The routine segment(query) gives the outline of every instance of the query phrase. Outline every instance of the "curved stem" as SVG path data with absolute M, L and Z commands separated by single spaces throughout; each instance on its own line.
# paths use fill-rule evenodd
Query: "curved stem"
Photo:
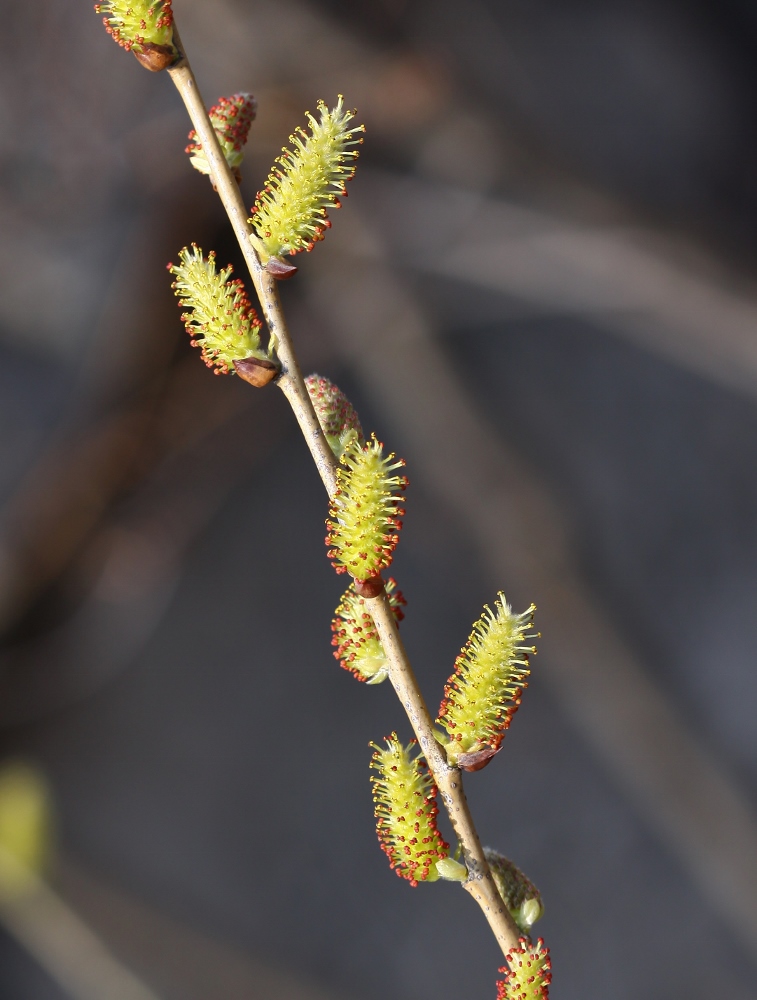
M 337 488 L 336 459 L 324 435 L 303 380 L 281 306 L 275 278 L 267 272 L 259 257 L 262 248 L 248 221 L 248 214 L 237 182 L 224 157 L 177 32 L 174 27 L 174 43 L 181 53 L 181 59 L 168 71 L 184 102 L 210 167 L 210 176 L 232 224 L 258 295 L 266 322 L 283 369 L 277 381 L 293 410 L 329 496 L 333 496 Z M 479 904 L 504 954 L 517 945 L 520 934 L 493 881 L 465 796 L 461 772 L 447 763 L 446 756 L 434 736 L 431 718 L 400 637 L 386 594 L 366 600 L 389 661 L 389 677 L 410 721 L 463 851 L 469 876 L 463 886 Z

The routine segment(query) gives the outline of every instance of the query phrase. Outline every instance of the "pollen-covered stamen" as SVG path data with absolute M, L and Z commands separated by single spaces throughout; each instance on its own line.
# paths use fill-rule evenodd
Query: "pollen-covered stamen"
M 535 945 L 525 938 L 521 938 L 517 947 L 510 950 L 506 956 L 508 966 L 502 967 L 499 971 L 505 974 L 505 979 L 497 982 L 497 1000 L 548 1000 L 551 978 L 551 964 L 549 950 L 540 938 Z
M 349 444 L 356 440 L 360 445 L 364 445 L 364 434 L 355 409 L 341 390 L 327 378 L 316 374 L 312 374 L 304 380 L 317 416 L 327 440 L 335 455 L 339 460 Z
M 363 126 L 349 127 L 356 112 L 345 109 L 341 94 L 336 106 L 330 111 L 322 100 L 317 103 L 320 121 L 308 112 L 309 133 L 299 127 L 290 139 L 293 148 L 284 148 L 275 163 L 263 189 L 257 196 L 250 221 L 268 253 L 273 256 L 311 250 L 331 225 L 327 214 L 329 209 L 341 207 L 338 196 L 347 196 L 346 184 L 354 175 Z
M 216 105 L 210 109 L 209 116 L 228 164 L 232 170 L 238 170 L 244 158 L 244 147 L 247 141 L 251 125 L 256 115 L 256 100 L 250 93 L 237 93 L 229 97 L 221 97 Z M 190 155 L 190 161 L 197 170 L 204 174 L 210 174 L 210 168 L 201 143 L 194 130 L 189 133 L 190 142 L 185 151 Z
M 373 685 L 384 681 L 388 675 L 388 661 L 371 616 L 367 610 L 364 599 L 355 593 L 354 584 L 350 584 L 338 606 L 331 626 L 333 634 L 332 643 L 336 648 L 334 654 L 344 669 L 348 670 L 359 680 Z M 386 581 L 385 590 L 396 621 L 401 621 L 405 614 L 402 609 L 406 602 L 392 578 Z
M 437 813 L 436 790 L 425 763 L 421 758 L 411 756 L 412 743 L 406 748 L 400 743 L 395 732 L 386 738 L 386 749 L 371 743 L 375 750 L 370 766 L 378 773 L 371 777 L 378 838 L 383 851 L 387 854 L 392 868 L 414 886 L 420 881 L 436 881 L 439 876 L 435 864 L 448 856 L 448 846 L 441 837 L 436 822 Z
M 493 611 L 487 605 L 455 663 L 455 671 L 446 684 L 437 722 L 446 732 L 449 738 L 446 748 L 448 760 L 453 766 L 461 755 L 474 753 L 486 749 L 497 751 L 518 707 L 530 673 L 529 656 L 537 651 L 531 642 L 539 635 L 533 631 L 533 604 L 522 614 L 514 614 L 500 592 Z
M 350 443 L 341 458 L 337 473 L 337 489 L 331 501 L 326 544 L 331 546 L 328 554 L 338 573 L 348 572 L 358 580 L 366 580 L 375 576 L 391 564 L 405 512 L 400 506 L 400 493 L 407 487 L 407 478 L 395 474 L 405 463 L 395 459 L 394 453 L 384 458 L 382 446 L 373 435 L 371 439 L 364 447 L 355 439 Z
M 511 915 L 522 932 L 529 933 L 532 926 L 543 914 L 543 905 L 540 893 L 536 887 L 515 864 L 498 852 L 490 848 L 485 848 L 484 852 L 496 885 Z
M 106 29 L 116 42 L 128 51 L 141 52 L 145 45 L 171 46 L 173 37 L 171 0 L 104 0 L 94 5 L 95 12 L 104 14 L 103 22 Z
M 231 281 L 232 265 L 216 273 L 215 255 L 212 251 L 206 259 L 201 249 L 193 243 L 190 248 L 183 248 L 180 253 L 180 264 L 168 264 L 169 271 L 177 277 L 172 286 L 182 308 L 188 310 L 181 315 L 193 346 L 201 348 L 203 361 L 218 374 L 232 372 L 234 361 L 253 357 L 268 360 L 268 355 L 260 347 L 261 323 L 247 296 L 242 282 L 236 278 Z

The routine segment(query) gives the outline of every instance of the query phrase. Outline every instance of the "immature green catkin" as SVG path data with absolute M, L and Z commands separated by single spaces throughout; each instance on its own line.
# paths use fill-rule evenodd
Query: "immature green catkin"
M 485 749 L 496 752 L 518 706 L 530 672 L 528 656 L 537 650 L 528 642 L 538 636 L 533 630 L 534 604 L 521 614 L 514 615 L 503 594 L 497 596 L 494 612 L 486 605 L 482 617 L 475 623 L 470 638 L 455 661 L 455 671 L 446 684 L 437 722 L 450 737 L 446 747 L 449 764 L 456 764 L 460 755 L 476 753 Z
M 238 170 L 244 158 L 244 147 L 247 141 L 251 125 L 256 115 L 256 100 L 250 93 L 237 93 L 229 97 L 221 97 L 216 105 L 210 109 L 209 116 L 229 167 L 233 170 Z M 185 151 L 190 155 L 190 162 L 198 171 L 206 175 L 210 173 L 210 168 L 201 143 L 193 129 L 189 134 L 190 142 Z
M 378 773 L 372 777 L 374 806 L 379 842 L 397 875 L 410 881 L 414 887 L 420 881 L 436 881 L 439 877 L 435 862 L 447 858 L 449 845 L 444 842 L 436 824 L 438 809 L 436 802 L 436 790 L 424 760 L 410 755 L 411 744 L 406 748 L 399 742 L 396 732 L 385 738 L 386 748 L 371 744 L 375 751 L 370 766 Z
M 94 5 L 95 11 L 107 15 L 102 19 L 106 29 L 116 42 L 128 51 L 141 52 L 145 44 L 167 46 L 172 44 L 173 31 L 172 27 L 173 21 L 171 0 L 105 0 Z
M 337 489 L 331 502 L 326 543 L 331 547 L 328 553 L 337 573 L 349 572 L 357 580 L 371 579 L 391 563 L 405 512 L 400 506 L 399 493 L 407 487 L 407 478 L 393 474 L 396 470 L 404 466 L 404 461 L 395 459 L 395 454 L 383 457 L 383 445 L 374 437 L 363 447 L 356 439 L 350 443 L 341 458 L 337 471 Z
M 339 387 L 323 376 L 311 374 L 304 380 L 317 416 L 327 440 L 337 459 L 341 458 L 348 445 L 355 440 L 361 445 L 365 444 L 363 431 L 355 409 Z
M 311 250 L 317 241 L 323 239 L 324 231 L 331 226 L 327 213 L 329 208 L 340 208 L 339 196 L 347 196 L 346 184 L 354 175 L 359 146 L 363 140 L 357 135 L 365 130 L 363 125 L 349 128 L 356 112 L 343 108 L 343 97 L 339 95 L 337 105 L 330 111 L 322 100 L 317 105 L 320 121 L 307 112 L 310 134 L 300 127 L 289 137 L 294 149 L 284 148 L 274 165 L 263 189 L 257 196 L 250 221 L 268 253 L 273 256 Z
M 496 885 L 510 913 L 520 930 L 528 934 L 532 926 L 543 914 L 544 910 L 540 893 L 536 887 L 515 864 L 498 852 L 490 848 L 485 848 L 484 852 Z
M 364 599 L 357 595 L 352 582 L 343 595 L 332 622 L 332 645 L 337 647 L 334 654 L 344 668 L 352 673 L 358 680 L 377 685 L 388 677 L 388 661 L 371 616 L 366 608 Z M 385 590 L 396 621 L 400 621 L 405 616 L 402 607 L 407 603 L 391 577 L 386 581 Z
M 525 938 L 520 938 L 518 946 L 510 950 L 506 957 L 508 965 L 498 970 L 506 975 L 503 980 L 497 982 L 497 1000 L 548 1000 L 551 977 L 551 964 L 549 950 L 540 938 L 535 945 Z
M 194 244 L 180 251 L 180 264 L 168 264 L 168 270 L 177 277 L 172 286 L 182 308 L 188 310 L 181 315 L 193 346 L 201 348 L 203 361 L 218 374 L 233 372 L 233 361 L 251 357 L 267 358 L 267 354 L 260 348 L 260 321 L 247 296 L 242 282 L 238 279 L 229 280 L 232 273 L 231 265 L 217 273 L 214 252 L 205 258 L 201 249 Z

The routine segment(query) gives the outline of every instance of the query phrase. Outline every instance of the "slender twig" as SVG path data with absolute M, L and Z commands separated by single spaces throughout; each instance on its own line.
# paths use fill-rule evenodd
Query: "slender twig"
M 237 182 L 225 159 L 177 32 L 174 27 L 174 43 L 181 53 L 181 59 L 168 71 L 184 102 L 208 162 L 211 178 L 232 224 L 258 295 L 266 322 L 283 369 L 277 383 L 290 403 L 330 498 L 337 490 L 336 460 L 320 426 L 301 373 L 282 311 L 275 278 L 267 272 L 260 259 L 259 242 L 248 221 L 248 214 Z M 386 593 L 366 600 L 388 659 L 390 680 L 407 714 L 462 849 L 469 875 L 463 886 L 478 903 L 505 955 L 517 945 L 520 934 L 493 881 L 465 796 L 461 772 L 448 764 L 444 752 L 434 736 L 431 718 L 405 650 Z
M 249 215 L 236 180 L 225 159 L 176 29 L 174 27 L 174 43 L 181 53 L 181 59 L 168 71 L 183 100 L 208 162 L 211 180 L 219 195 L 234 230 L 261 304 L 266 322 L 283 369 L 276 381 L 290 404 L 310 450 L 319 473 L 330 496 L 336 491 L 336 460 L 320 426 L 298 365 L 292 342 L 281 307 L 275 280 L 264 268 L 257 248 L 258 240 L 247 220 Z

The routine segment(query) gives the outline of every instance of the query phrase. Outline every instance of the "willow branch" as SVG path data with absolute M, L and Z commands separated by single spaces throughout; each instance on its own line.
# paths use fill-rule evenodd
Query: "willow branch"
M 282 365 L 282 372 L 277 381 L 291 406 L 329 496 L 333 497 L 337 488 L 336 459 L 322 431 L 302 376 L 281 306 L 275 279 L 261 263 L 258 240 L 248 221 L 248 213 L 237 182 L 226 161 L 177 32 L 174 26 L 174 43 L 181 53 L 181 59 L 168 71 L 183 100 L 208 162 L 211 180 L 218 193 L 233 227 L 259 298 L 263 313 Z M 442 749 L 434 737 L 431 718 L 405 650 L 386 593 L 366 600 L 389 663 L 389 678 L 407 714 L 462 849 L 469 874 L 463 885 L 480 906 L 504 954 L 517 945 L 520 933 L 495 885 L 467 803 L 460 770 L 449 765 Z
M 319 423 L 298 365 L 292 342 L 281 307 L 275 278 L 265 270 L 256 245 L 258 241 L 248 221 L 249 214 L 237 183 L 222 151 L 177 31 L 174 26 L 174 43 L 182 57 L 168 71 L 185 105 L 208 162 L 211 180 L 220 198 L 232 225 L 258 296 L 266 322 L 282 368 L 277 383 L 288 400 L 303 434 L 319 473 L 330 496 L 336 491 L 336 460 Z
M 492 877 L 465 795 L 461 770 L 449 765 L 444 752 L 434 735 L 431 717 L 399 634 L 397 623 L 385 592 L 374 598 L 365 599 L 365 603 L 371 613 L 389 664 L 389 678 L 401 703 L 405 710 L 438 789 L 456 835 L 461 846 L 469 875 L 463 886 L 478 903 L 505 955 L 516 945 L 521 934 L 505 905 Z

